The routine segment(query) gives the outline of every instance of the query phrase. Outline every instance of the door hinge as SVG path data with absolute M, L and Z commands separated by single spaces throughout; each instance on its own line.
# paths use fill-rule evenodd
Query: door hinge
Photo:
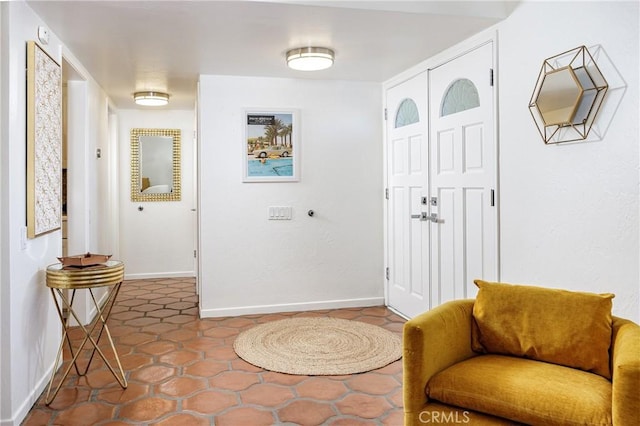
M 386 280 L 389 280 L 390 278 L 390 272 L 389 267 L 387 267 L 385 273 Z
M 195 250 L 193 250 L 193 257 L 196 258 L 197 256 L 197 251 Z
M 384 119 L 386 122 L 387 118 L 387 108 L 385 108 L 384 111 Z
M 388 200 L 389 200 L 389 189 L 387 188 L 385 188 L 385 199 Z
M 491 67 L 489 70 L 489 78 L 490 86 L 494 86 L 494 71 Z
M 495 205 L 495 190 L 493 189 L 491 189 L 490 198 L 490 204 L 493 208 Z

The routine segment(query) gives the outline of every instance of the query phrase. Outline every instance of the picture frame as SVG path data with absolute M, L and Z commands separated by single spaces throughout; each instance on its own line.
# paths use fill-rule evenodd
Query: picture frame
M 300 180 L 300 126 L 299 111 L 295 109 L 279 109 L 245 108 L 242 115 L 243 125 L 243 182 L 296 182 Z
M 27 238 L 33 238 L 60 229 L 62 220 L 62 73 L 60 64 L 54 59 L 34 41 L 27 41 L 27 112 L 26 116 L 27 186 Z

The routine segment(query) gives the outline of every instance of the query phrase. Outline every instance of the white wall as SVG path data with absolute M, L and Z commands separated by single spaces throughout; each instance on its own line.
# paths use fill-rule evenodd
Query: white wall
M 2 377 L 3 394 L 2 405 L 2 424 L 10 424 L 21 419 L 35 401 L 53 364 L 60 335 L 60 326 L 51 298 L 44 282 L 44 270 L 47 264 L 55 263 L 55 257 L 61 253 L 61 234 L 59 230 L 28 241 L 25 249 L 20 249 L 21 235 L 26 219 L 26 124 L 26 84 L 25 79 L 26 41 L 36 39 L 37 26 L 43 23 L 23 2 L 3 4 L 3 29 L 8 57 L 2 57 L 3 81 L 8 90 L 3 93 L 3 123 L 6 127 L 2 147 L 2 180 L 3 242 L 2 263 L 3 277 L 2 286 L 6 292 L 2 299 L 4 320 L 2 355 L 4 365 Z M 51 34 L 49 46 L 42 46 L 55 60 L 60 61 L 60 43 L 55 34 Z
M 194 182 L 194 122 L 195 110 L 166 110 L 118 110 L 119 137 L 120 179 L 119 185 L 120 203 L 120 256 L 125 264 L 126 278 L 145 278 L 195 275 L 195 266 L 193 252 L 195 248 L 194 235 L 196 213 L 191 211 L 195 206 L 193 186 Z M 131 177 L 130 132 L 131 128 L 175 128 L 181 130 L 181 168 L 182 184 L 180 201 L 158 202 L 131 202 Z M 142 205 L 143 211 L 137 210 Z
M 637 2 L 536 2 L 521 4 L 499 27 L 500 191 L 502 281 L 525 283 L 587 291 L 615 293 L 614 314 L 640 321 L 639 285 L 639 132 L 638 128 L 639 106 L 639 15 Z M 597 62 L 611 87 L 598 122 L 603 138 L 590 142 L 544 146 L 527 108 L 543 59 L 585 44 L 592 53 L 600 52 Z
M 68 255 L 75 255 L 88 252 L 114 254 L 115 248 L 111 240 L 104 236 L 113 234 L 113 230 L 117 229 L 111 222 L 110 206 L 115 204 L 116 195 L 109 185 L 109 178 L 113 173 L 109 166 L 116 159 L 116 143 L 109 138 L 107 117 L 108 113 L 108 100 L 105 94 L 71 52 L 63 46 L 62 50 L 63 60 L 69 68 L 74 68 L 72 80 L 67 81 L 67 191 L 67 213 Z M 88 292 L 81 292 L 75 296 L 74 311 L 85 324 L 91 321 L 96 311 Z M 94 294 L 99 300 L 107 295 L 107 288 L 94 290 Z M 97 158 L 96 151 L 101 149 L 101 157 Z
M 26 90 L 25 86 L 26 40 L 37 40 L 37 27 L 46 24 L 23 2 L 2 2 L 2 9 L 2 101 L 0 111 L 2 117 L 1 172 L 2 250 L 0 254 L 2 296 L 0 310 L 2 317 L 1 375 L 0 424 L 5 425 L 19 424 L 45 387 L 54 362 L 61 335 L 60 324 L 49 292 L 45 285 L 45 267 L 56 262 L 56 256 L 61 256 L 61 230 L 55 231 L 27 241 L 24 250 L 21 246 L 21 233 L 25 227 L 26 215 Z M 93 80 L 89 79 L 85 95 L 87 108 L 85 141 L 86 149 L 90 152 L 107 139 L 101 134 L 107 116 L 102 117 L 107 101 L 104 93 Z M 82 227 L 87 232 L 83 249 L 100 250 L 94 236 L 101 227 L 94 198 L 82 203 L 87 218 Z M 50 31 L 50 42 L 43 48 L 60 63 L 65 48 L 55 34 Z M 82 176 L 92 191 L 101 191 L 101 186 L 95 173 Z M 73 55 L 67 52 L 73 63 Z
M 61 232 L 56 231 L 28 241 L 23 251 L 20 246 L 20 235 L 26 221 L 26 138 L 25 134 L 26 112 L 25 66 L 26 62 L 26 41 L 35 39 L 38 25 L 43 24 L 24 3 L 3 4 L 3 34 L 6 50 L 2 59 L 3 68 L 3 83 L 8 90 L 3 92 L 3 123 L 6 127 L 2 147 L 2 177 L 3 245 L 2 260 L 4 297 L 2 309 L 4 317 L 2 356 L 4 364 L 2 378 L 3 394 L 2 405 L 3 423 L 10 424 L 27 411 L 38 396 L 37 390 L 42 383 L 54 360 L 60 333 L 60 326 L 49 294 L 44 284 L 44 269 L 47 264 L 54 263 L 61 250 Z M 60 60 L 60 42 L 52 33 L 50 44 L 42 47 L 56 60 Z
M 200 183 L 201 309 L 203 316 L 219 316 L 260 312 L 314 309 L 338 306 L 361 306 L 383 304 L 382 179 L 382 155 L 381 88 L 379 84 L 205 75 L 200 77 Z M 300 110 L 301 144 L 301 181 L 286 183 L 242 183 L 243 141 L 242 108 L 295 108 Z M 292 221 L 267 221 L 268 206 L 292 206 L 295 214 Z M 315 210 L 315 217 L 306 216 L 309 209 Z

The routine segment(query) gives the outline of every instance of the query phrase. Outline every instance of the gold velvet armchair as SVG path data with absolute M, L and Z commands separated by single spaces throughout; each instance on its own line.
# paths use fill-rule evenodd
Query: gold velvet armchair
M 476 300 L 459 300 L 446 303 L 407 321 L 403 333 L 403 389 L 405 426 L 436 424 L 500 425 L 525 424 L 565 425 L 569 424 L 640 425 L 640 327 L 632 321 L 610 316 L 612 295 L 599 295 L 477 281 L 480 289 Z M 504 345 L 515 334 L 515 349 Z M 492 343 L 491 327 L 498 337 Z

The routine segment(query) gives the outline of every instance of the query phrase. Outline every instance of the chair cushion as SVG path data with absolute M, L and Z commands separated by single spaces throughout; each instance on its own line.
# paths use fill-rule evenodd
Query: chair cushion
M 558 364 L 593 372 L 610 379 L 609 349 L 612 337 L 612 317 L 611 313 L 613 294 L 599 294 L 578 292 L 521 285 L 514 285 L 476 280 L 479 291 L 473 308 L 472 347 L 475 352 L 513 355 Z
M 437 374 L 428 382 L 426 389 L 427 397 L 445 403 L 528 424 L 561 425 L 608 425 L 612 424 L 611 405 L 612 386 L 608 380 L 598 375 L 571 368 L 543 362 L 501 355 L 481 355 L 453 365 Z

